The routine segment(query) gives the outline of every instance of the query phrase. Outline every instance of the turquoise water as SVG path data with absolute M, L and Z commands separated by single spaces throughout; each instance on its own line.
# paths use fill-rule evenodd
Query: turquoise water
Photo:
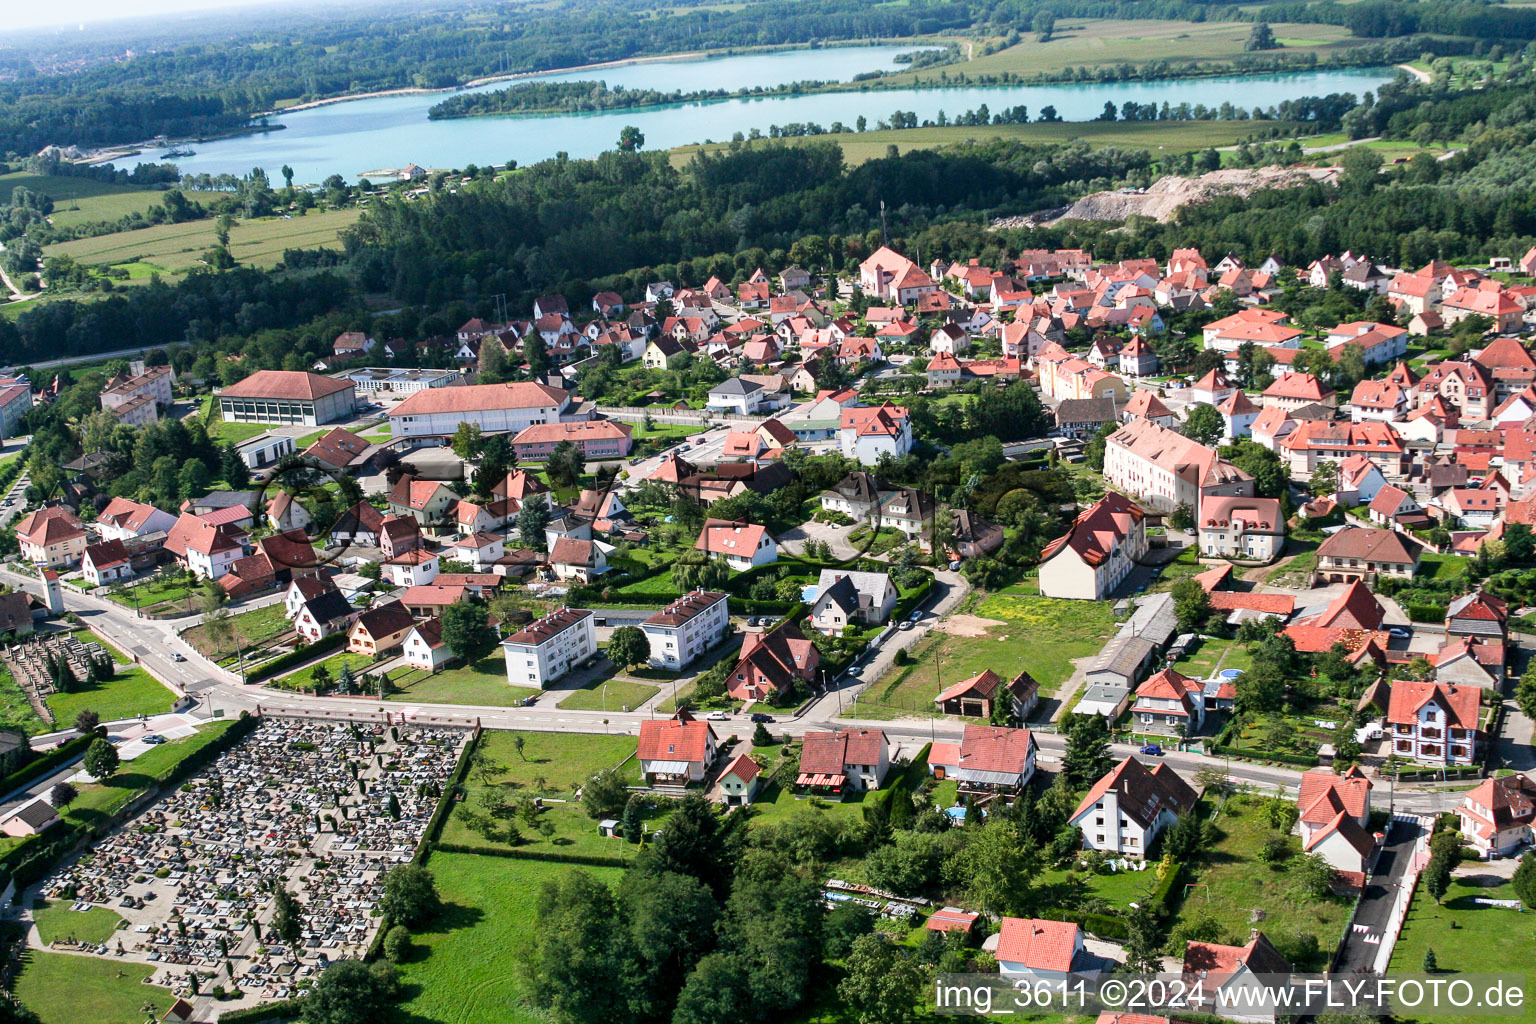
M 1392 69 L 1376 68 L 1256 76 L 1114 83 L 912 89 L 765 97 L 584 114 L 429 120 L 426 111 L 448 94 L 439 93 L 359 99 L 274 117 L 284 130 L 194 144 L 195 156 L 175 161 L 185 173 L 246 174 L 254 167 L 265 168 L 273 180 L 284 163 L 295 168 L 297 183 L 315 183 L 334 173 L 354 178 L 369 170 L 415 164 L 435 168 L 537 161 L 564 152 L 577 159 L 614 148 L 622 126 L 636 125 L 653 151 L 696 142 L 729 140 L 734 132 L 767 131 L 770 125 L 803 122 L 854 124 L 861 114 L 872 124 L 897 110 L 914 111 L 920 120 L 935 118 L 940 109 L 953 116 L 985 104 L 994 110 L 1023 104 L 1033 117 L 1044 105 L 1054 105 L 1065 121 L 1092 120 L 1108 101 L 1147 103 L 1268 106 L 1301 96 L 1373 90 L 1394 76 Z M 893 57 L 913 47 L 839 47 L 835 48 L 648 63 L 540 76 L 553 80 L 601 79 L 609 84 L 665 90 L 738 89 L 808 80 L 849 80 L 862 72 L 896 67 Z M 506 82 L 473 90 L 506 88 Z

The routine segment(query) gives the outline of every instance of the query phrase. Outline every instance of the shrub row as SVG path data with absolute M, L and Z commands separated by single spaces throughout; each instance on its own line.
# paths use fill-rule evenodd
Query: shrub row
M 1040 915 L 1042 919 L 1068 922 L 1077 924 L 1090 934 L 1098 938 L 1123 942 L 1129 939 L 1129 930 L 1127 922 L 1121 918 L 1101 913 L 1086 913 L 1060 909 L 1051 909 Z
M 1252 758 L 1252 759 L 1274 761 L 1286 764 L 1308 767 L 1315 767 L 1318 763 L 1317 755 L 1302 755 L 1265 751 L 1260 751 L 1220 744 L 1212 746 L 1213 753 L 1224 756 Z
M 1152 907 L 1160 914 L 1165 916 L 1172 911 L 1172 899 L 1184 873 L 1184 865 L 1180 863 L 1175 863 L 1172 869 L 1159 883 L 1152 893 L 1151 900 Z
M 247 676 L 248 682 L 258 682 L 271 678 L 304 664 L 316 656 L 342 647 L 346 641 L 346 631 L 331 634 L 302 648 L 277 657 L 253 670 Z
M 21 768 L 0 780 L 0 793 L 10 793 L 56 770 L 61 766 L 76 757 L 82 756 L 92 740 L 97 738 L 93 735 L 82 735 L 69 740 L 62 745 L 37 757 Z
M 542 852 L 508 848 L 487 848 L 455 843 L 434 843 L 432 849 L 433 853 L 454 853 L 528 860 L 537 860 L 568 864 L 601 867 L 628 868 L 632 864 L 626 859 L 586 854 L 564 853 L 556 851 Z
M 1408 616 L 1412 622 L 1439 623 L 1444 621 L 1447 609 L 1446 605 L 1411 603 L 1407 607 Z

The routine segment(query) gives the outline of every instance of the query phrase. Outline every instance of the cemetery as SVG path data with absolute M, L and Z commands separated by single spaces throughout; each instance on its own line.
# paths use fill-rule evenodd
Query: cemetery
M 389 868 L 411 861 L 457 765 L 470 731 L 265 717 L 251 734 L 189 781 L 40 883 L 33 896 L 83 912 L 77 934 L 55 916 L 51 948 L 149 966 L 154 984 L 167 985 L 179 995 L 225 994 L 244 1003 L 286 998 L 331 962 L 364 955 L 380 922 L 376 909 Z M 124 922 L 105 940 L 86 924 L 93 908 L 113 910 Z

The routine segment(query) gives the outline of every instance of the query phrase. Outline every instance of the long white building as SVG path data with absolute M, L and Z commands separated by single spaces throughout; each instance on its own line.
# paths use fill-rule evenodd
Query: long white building
M 1104 466 L 1105 480 L 1111 488 L 1130 494 L 1144 504 L 1162 511 L 1172 511 L 1182 504 L 1199 514 L 1201 494 L 1254 495 L 1254 483 L 1250 476 L 1206 446 L 1149 420 L 1139 419 L 1126 424 L 1107 439 Z
M 674 671 L 685 667 L 701 654 L 721 641 L 729 624 L 728 596 L 723 593 L 695 591 L 684 596 L 646 619 L 640 626 L 650 643 L 649 665 Z
M 572 412 L 570 394 L 558 388 L 530 382 L 433 388 L 417 391 L 398 405 L 389 415 L 393 437 L 452 436 L 462 422 L 474 423 L 484 432 L 520 432 L 533 425 L 575 420 L 579 417 Z

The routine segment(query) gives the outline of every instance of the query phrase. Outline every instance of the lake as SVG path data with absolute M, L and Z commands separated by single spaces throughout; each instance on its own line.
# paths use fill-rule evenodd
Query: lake
M 583 114 L 487 117 L 430 121 L 426 111 L 451 93 L 418 94 L 361 99 L 274 116 L 284 130 L 194 144 L 195 155 L 175 161 L 184 173 L 245 174 L 260 166 L 275 180 L 282 165 L 293 166 L 297 183 L 316 183 L 335 172 L 352 179 L 369 170 L 417 164 L 432 168 L 455 168 L 472 164 L 532 163 L 563 152 L 582 159 L 615 147 L 621 127 L 632 124 L 644 132 L 647 150 L 665 149 L 696 142 L 728 140 L 736 133 L 796 122 L 853 124 L 862 114 L 872 126 L 896 110 L 914 111 L 920 120 L 933 119 L 942 110 L 951 117 L 986 103 L 993 111 L 1022 104 L 1033 117 L 1048 104 L 1066 121 L 1092 120 L 1109 100 L 1118 107 L 1127 101 L 1253 108 L 1310 95 L 1373 90 L 1396 75 L 1392 68 L 1368 68 L 1286 74 L 1111 83 L 880 90 L 739 99 Z M 549 80 L 605 80 L 608 84 L 669 90 L 734 89 L 773 86 L 803 80 L 848 81 L 860 73 L 897 67 L 894 57 L 915 47 L 870 46 L 650 62 L 537 76 Z M 510 83 L 496 83 L 470 91 L 505 89 Z

